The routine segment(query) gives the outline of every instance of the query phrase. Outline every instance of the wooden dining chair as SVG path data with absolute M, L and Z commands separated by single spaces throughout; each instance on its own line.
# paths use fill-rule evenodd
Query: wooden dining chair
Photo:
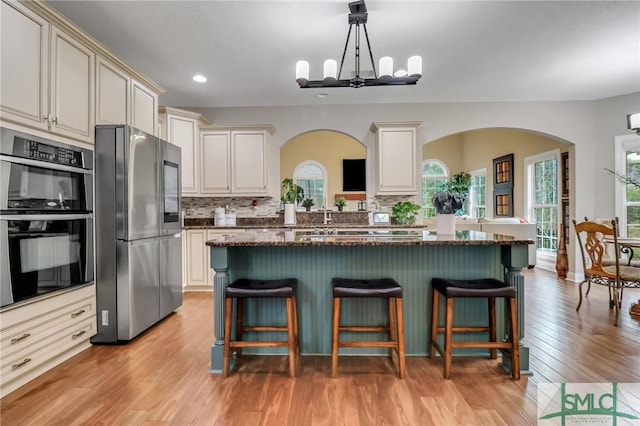
M 640 288 L 640 268 L 620 264 L 620 246 L 618 242 L 618 224 L 617 219 L 611 220 L 610 224 L 586 220 L 578 224 L 574 218 L 573 222 L 583 261 L 584 278 L 579 287 L 579 301 L 576 311 L 580 309 L 583 299 L 583 285 L 587 282 L 589 290 L 591 283 L 603 285 L 608 287 L 610 296 L 609 307 L 615 310 L 614 326 L 618 324 L 619 314 L 624 287 Z

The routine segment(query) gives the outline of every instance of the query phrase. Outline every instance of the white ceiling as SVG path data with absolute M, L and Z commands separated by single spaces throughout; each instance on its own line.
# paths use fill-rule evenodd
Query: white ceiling
M 321 79 L 324 58 L 340 60 L 347 34 L 348 1 L 111 1 L 54 0 L 49 3 L 104 44 L 110 50 L 168 91 L 160 99 L 161 105 L 201 107 L 356 104 L 365 103 L 590 100 L 640 92 L 640 1 L 366 1 L 369 14 L 367 27 L 375 61 L 389 54 L 399 66 L 415 53 L 423 57 L 423 76 L 416 86 L 312 89 L 300 89 L 295 81 L 295 63 L 299 58 L 310 61 L 311 79 Z M 354 56 L 348 52 L 342 77 L 349 76 Z M 199 72 L 210 79 L 204 85 L 193 82 L 191 77 Z M 363 52 L 362 69 L 370 69 L 367 52 Z M 317 94 L 323 92 L 330 96 L 318 99 Z M 363 35 L 361 46 L 366 46 Z

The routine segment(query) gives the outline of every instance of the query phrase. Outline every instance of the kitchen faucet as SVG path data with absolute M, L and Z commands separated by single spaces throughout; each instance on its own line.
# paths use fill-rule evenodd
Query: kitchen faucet
M 323 197 L 323 223 L 324 225 L 331 224 L 331 212 L 327 212 L 326 200 L 326 196 L 324 199 Z

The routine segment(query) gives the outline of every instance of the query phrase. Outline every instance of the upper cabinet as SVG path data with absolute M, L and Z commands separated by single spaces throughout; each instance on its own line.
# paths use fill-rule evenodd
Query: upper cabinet
M 211 122 L 200 114 L 175 108 L 165 107 L 159 108 L 159 134 L 161 138 L 181 147 L 182 160 L 181 169 L 182 173 L 181 177 L 182 193 L 186 195 L 198 194 L 200 190 L 199 181 L 200 168 L 199 161 L 199 127 L 211 125 Z
M 24 127 L 25 132 L 34 129 L 82 142 L 94 143 L 94 124 L 128 124 L 152 134 L 156 133 L 158 97 L 164 91 L 154 83 L 131 68 L 108 51 L 98 42 L 44 2 L 20 2 L 1 0 L 1 58 L 2 64 L 0 101 L 1 121 Z
M 275 127 L 268 125 L 248 126 L 210 127 L 201 130 L 200 143 L 202 169 L 200 194 L 210 196 L 269 196 L 268 175 L 268 136 L 275 134 Z
M 145 85 L 134 78 L 120 66 L 99 55 L 96 60 L 96 124 L 127 124 L 153 135 L 157 135 L 158 107 L 158 91 Z
M 131 79 L 127 73 L 115 64 L 99 55 L 96 59 L 96 124 L 120 124 L 129 122 L 130 106 L 130 89 Z
M 1 7 L 1 55 L 2 64 L 1 83 L 2 89 L 0 104 L 4 119 L 33 128 L 40 129 L 86 142 L 93 141 L 94 112 L 93 105 L 95 89 L 94 84 L 94 66 L 95 56 L 92 50 L 77 38 L 65 32 L 22 4 L 15 2 L 7 3 L 3 1 Z
M 131 125 L 136 128 L 150 134 L 155 135 L 157 119 L 158 103 L 158 94 L 140 82 L 132 78 L 131 89 L 132 87 L 131 96 L 132 101 L 131 110 Z
M 417 181 L 418 160 L 417 155 L 416 130 L 421 122 L 402 122 L 400 123 L 372 123 L 370 130 L 376 137 L 375 146 L 376 182 L 375 191 L 376 195 L 416 195 L 418 190 Z

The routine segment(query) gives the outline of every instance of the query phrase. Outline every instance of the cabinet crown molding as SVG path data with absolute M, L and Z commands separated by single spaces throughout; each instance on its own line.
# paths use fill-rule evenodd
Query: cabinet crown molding
M 157 109 L 159 114 L 169 114 L 183 117 L 193 119 L 199 122 L 200 126 L 206 126 L 208 127 L 213 126 L 213 123 L 206 117 L 199 113 L 191 111 L 173 107 L 167 106 L 161 106 Z
M 100 42 L 52 7 L 43 1 L 22 1 L 21 3 L 64 31 L 65 32 L 79 39 L 98 55 L 99 55 L 118 65 L 134 78 L 146 86 L 160 95 L 167 92 L 151 79 L 137 71 L 128 64 L 115 55 Z
M 370 127 L 369 131 L 375 134 L 379 129 L 384 128 L 417 128 L 423 121 L 408 121 L 406 122 L 373 122 Z
M 267 131 L 272 137 L 276 132 L 275 126 L 268 124 L 242 124 L 240 125 L 215 125 L 201 128 L 201 131 L 231 131 L 254 130 Z

